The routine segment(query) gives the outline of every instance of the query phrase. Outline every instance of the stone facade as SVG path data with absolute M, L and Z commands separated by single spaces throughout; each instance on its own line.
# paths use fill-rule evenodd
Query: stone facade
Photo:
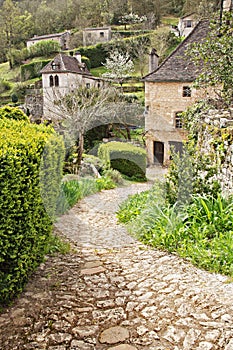
M 72 93 L 75 89 L 81 86 L 92 87 L 101 87 L 103 83 L 100 79 L 95 77 L 89 72 L 84 63 L 81 62 L 81 56 L 78 52 L 74 57 L 63 54 L 59 54 L 47 65 L 41 71 L 42 75 L 43 95 L 43 115 L 44 119 L 49 119 L 53 120 L 55 117 L 56 119 L 61 115 L 61 110 L 54 105 L 54 100 L 60 100 L 64 95 L 68 93 Z
M 145 102 L 147 114 L 145 120 L 146 142 L 147 146 L 148 162 L 148 166 L 158 163 L 162 165 L 166 165 L 170 158 L 170 147 L 171 145 L 179 147 L 182 142 L 185 138 L 186 133 L 185 132 L 179 119 L 178 113 L 185 110 L 196 101 L 199 95 L 197 91 L 191 88 L 191 83 L 168 82 L 170 83 L 163 82 L 155 84 L 151 82 L 145 85 Z M 155 143 L 157 142 L 163 144 L 163 159 L 160 160 L 156 159 Z M 191 96 L 183 96 L 185 89 L 191 92 Z
M 192 85 L 199 73 L 191 58 L 186 55 L 189 46 L 195 42 L 200 42 L 204 40 L 209 30 L 209 21 L 201 21 L 196 26 L 192 32 L 173 52 L 160 66 L 156 68 L 143 79 L 145 83 L 145 121 L 146 141 L 148 162 L 147 175 L 153 173 L 152 168 L 156 171 L 158 165 L 164 166 L 170 161 L 171 148 L 175 149 L 175 151 L 182 152 L 182 142 L 185 138 L 186 134 L 182 127 L 181 120 L 179 114 L 184 111 L 196 101 L 200 96 L 200 93 L 192 87 Z M 204 97 L 202 91 L 201 97 Z
M 110 41 L 112 37 L 111 31 L 111 27 L 102 27 L 100 28 L 87 28 L 83 30 L 83 45 L 86 46 L 90 45 L 94 45 L 98 43 L 101 43 Z
M 193 13 L 188 15 L 187 15 L 179 19 L 179 20 L 178 26 L 179 36 L 182 36 L 187 37 L 191 32 L 194 28 L 197 23 L 197 21 L 195 18 L 195 14 Z

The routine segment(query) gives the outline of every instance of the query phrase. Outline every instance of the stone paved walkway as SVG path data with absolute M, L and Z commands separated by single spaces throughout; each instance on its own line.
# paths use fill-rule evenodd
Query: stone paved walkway
M 200 270 L 174 255 L 152 249 L 144 246 L 129 236 L 123 226 L 118 225 L 114 213 L 118 208 L 118 204 L 129 194 L 146 189 L 147 184 L 139 184 L 129 187 L 106 191 L 86 198 L 73 208 L 68 215 L 63 216 L 56 225 L 56 229 L 73 241 L 75 249 L 69 255 L 50 257 L 40 267 L 19 299 L 0 315 L 0 350 L 40 349 L 57 350 L 197 350 L 233 349 L 233 283 L 227 283 L 227 278 Z

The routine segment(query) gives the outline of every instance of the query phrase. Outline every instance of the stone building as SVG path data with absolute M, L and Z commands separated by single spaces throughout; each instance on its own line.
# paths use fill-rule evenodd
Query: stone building
M 100 43 L 107 42 L 111 40 L 112 36 L 111 31 L 111 27 L 102 27 L 98 28 L 87 28 L 83 30 L 83 44 L 84 46 L 93 45 Z
M 69 48 L 70 37 L 71 35 L 69 31 L 64 31 L 66 32 L 51 34 L 47 35 L 37 36 L 36 35 L 32 38 L 29 39 L 26 44 L 27 44 L 27 48 L 29 48 L 33 45 L 41 41 L 51 40 L 56 41 L 60 44 L 62 50 L 70 49 Z
M 155 51 L 151 51 L 150 59 L 151 73 L 144 77 L 145 87 L 145 101 L 146 115 L 145 119 L 146 139 L 148 162 L 148 172 L 153 172 L 153 165 L 166 165 L 170 158 L 170 152 L 172 146 L 176 151 L 182 150 L 182 142 L 186 135 L 183 129 L 179 113 L 185 110 L 198 99 L 198 92 L 191 86 L 198 74 L 198 72 L 190 57 L 185 54 L 190 44 L 204 40 L 209 30 L 209 21 L 200 21 L 194 29 L 161 65 L 156 68 L 158 57 Z
M 187 37 L 191 32 L 193 30 L 197 23 L 197 21 L 195 18 L 195 13 L 190 13 L 192 14 L 189 14 L 180 18 L 179 20 L 178 27 L 179 36 L 182 36 Z
M 68 93 L 72 93 L 75 89 L 81 86 L 92 87 L 101 87 L 103 83 L 101 79 L 95 77 L 90 73 L 85 64 L 81 62 L 81 56 L 78 51 L 74 56 L 69 56 L 63 53 L 60 53 L 50 62 L 41 70 L 42 77 L 43 97 L 43 115 L 44 119 L 52 119 L 58 115 L 59 113 L 54 105 L 55 100 L 58 100 Z

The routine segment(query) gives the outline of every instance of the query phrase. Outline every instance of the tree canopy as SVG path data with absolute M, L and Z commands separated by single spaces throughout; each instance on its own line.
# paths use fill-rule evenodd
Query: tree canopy
M 210 31 L 205 41 L 193 44 L 192 48 L 189 54 L 192 56 L 197 66 L 202 67 L 202 71 L 195 83 L 196 87 L 205 88 L 211 88 L 214 94 L 211 97 L 215 96 L 227 106 L 231 105 L 233 102 L 233 49 L 233 20 L 232 13 L 225 13 L 221 24 L 218 20 L 212 23 Z

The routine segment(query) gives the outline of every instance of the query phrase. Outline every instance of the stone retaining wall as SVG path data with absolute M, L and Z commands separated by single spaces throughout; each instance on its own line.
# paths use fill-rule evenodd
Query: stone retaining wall
M 223 191 L 229 193 L 229 192 L 233 193 L 233 108 L 222 111 L 210 110 L 206 113 L 201 114 L 200 121 L 201 124 L 199 136 L 199 142 L 200 148 L 203 153 L 207 152 L 211 154 L 212 153 L 213 162 L 215 162 L 217 167 L 217 174 L 215 177 L 220 183 Z

